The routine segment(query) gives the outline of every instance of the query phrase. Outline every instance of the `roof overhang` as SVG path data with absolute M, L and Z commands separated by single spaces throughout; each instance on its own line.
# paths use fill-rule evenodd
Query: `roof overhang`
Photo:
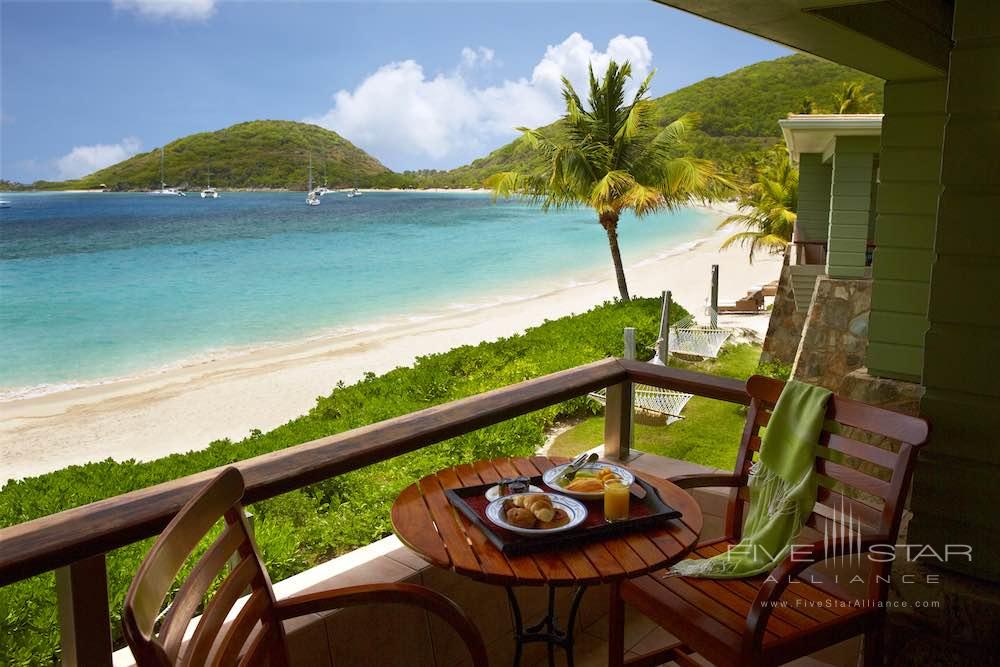
M 812 114 L 810 115 L 791 115 L 787 118 L 778 121 L 792 161 L 797 164 L 802 153 L 816 153 L 823 154 L 825 159 L 834 148 L 837 137 L 856 136 L 881 136 L 882 114 L 853 114 L 849 115 L 827 114 Z
M 655 0 L 661 3 L 764 38 L 853 68 L 887 80 L 912 80 L 942 77 L 947 70 L 951 45 L 951 28 L 954 0 Z

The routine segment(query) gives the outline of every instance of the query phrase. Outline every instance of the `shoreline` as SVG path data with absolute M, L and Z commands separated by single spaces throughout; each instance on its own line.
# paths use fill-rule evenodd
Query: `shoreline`
M 55 380 L 33 384 L 0 387 L 0 415 L 5 404 L 127 382 L 142 382 L 167 373 L 230 360 L 265 351 L 295 347 L 307 343 L 342 340 L 354 335 L 368 335 L 421 323 L 554 295 L 566 289 L 597 284 L 607 271 L 604 261 L 593 266 L 507 285 L 508 289 L 479 293 L 468 302 L 439 303 L 432 306 L 423 306 L 411 311 L 388 313 L 365 320 L 321 327 L 293 337 L 268 339 L 225 347 L 209 347 L 160 364 L 122 372 L 118 374 L 78 379 Z M 637 267 L 697 249 L 712 238 L 711 234 L 680 241 L 664 250 L 650 251 L 635 260 L 630 267 Z M 700 205 L 689 207 L 710 215 L 728 215 L 731 211 L 728 202 L 712 206 Z
M 414 358 L 521 332 L 546 320 L 583 311 L 618 295 L 610 265 L 596 280 L 590 267 L 575 274 L 581 281 L 524 298 L 462 310 L 441 310 L 427 315 L 415 314 L 384 320 L 348 333 L 266 345 L 245 353 L 169 368 L 159 372 L 0 403 L 0 486 L 9 478 L 33 476 L 67 466 L 105 458 L 146 460 L 205 447 L 214 439 L 242 439 L 254 428 L 268 431 L 312 409 L 317 396 L 328 395 L 338 381 L 355 382 L 367 372 L 381 373 L 414 363 Z M 627 268 L 631 292 L 643 296 L 657 296 L 662 289 L 672 289 L 675 301 L 699 317 L 707 296 L 710 264 L 720 264 L 720 300 L 739 298 L 750 286 L 777 279 L 781 258 L 766 257 L 749 266 L 744 249 L 717 252 L 721 238 L 732 232 L 726 230 L 687 244 L 688 248 L 662 248 Z M 732 211 L 713 209 L 715 216 Z
M 366 193 L 397 192 L 417 193 L 421 192 L 436 193 L 490 193 L 488 189 L 480 187 L 446 188 L 441 187 L 419 188 L 373 188 L 357 188 L 359 192 Z M 77 189 L 45 190 L 25 189 L 19 190 L 0 191 L 3 195 L 14 194 L 149 194 L 152 190 L 119 190 Z M 306 193 L 308 190 L 295 190 L 287 188 L 215 188 L 220 193 Z M 330 194 L 344 194 L 350 192 L 355 188 L 331 188 Z M 188 193 L 196 193 L 200 191 L 200 186 L 183 190 Z

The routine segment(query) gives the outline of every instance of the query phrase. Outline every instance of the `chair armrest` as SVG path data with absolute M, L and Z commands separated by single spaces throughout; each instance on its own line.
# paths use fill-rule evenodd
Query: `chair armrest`
M 891 543 L 890 537 L 883 535 L 875 535 L 858 538 L 845 538 L 829 541 L 817 541 L 806 547 L 794 547 L 792 552 L 770 573 L 757 593 L 747 617 L 747 632 L 743 635 L 746 648 L 759 647 L 769 618 L 782 594 L 793 578 L 808 568 L 829 558 L 869 552 L 874 545 Z
M 277 601 L 275 609 L 278 619 L 283 620 L 307 614 L 348 607 L 375 604 L 405 604 L 419 607 L 438 616 L 450 625 L 460 636 L 470 653 L 475 667 L 487 667 L 488 663 L 485 646 L 478 630 L 466 613 L 454 602 L 440 593 L 419 585 L 400 583 L 383 583 L 346 587 L 297 595 Z
M 746 476 L 739 476 L 731 474 L 692 474 L 673 477 L 667 480 L 683 489 L 706 487 L 739 487 L 746 486 L 748 479 Z

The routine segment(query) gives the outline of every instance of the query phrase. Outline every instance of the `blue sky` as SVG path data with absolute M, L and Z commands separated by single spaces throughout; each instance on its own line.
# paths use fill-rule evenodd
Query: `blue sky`
M 208 0 L 112 0 L 88 2 L 1 2 L 0 7 L 0 133 L 0 177 L 22 181 L 77 176 L 193 132 L 217 129 L 242 121 L 267 118 L 309 120 L 338 131 L 394 169 L 448 168 L 463 164 L 512 139 L 514 125 L 541 125 L 559 116 L 558 74 L 579 82 L 589 61 L 602 65 L 610 57 L 631 59 L 640 74 L 655 68 L 654 96 L 758 61 L 787 55 L 787 49 L 653 3 L 637 0 L 601 2 L 251 2 Z

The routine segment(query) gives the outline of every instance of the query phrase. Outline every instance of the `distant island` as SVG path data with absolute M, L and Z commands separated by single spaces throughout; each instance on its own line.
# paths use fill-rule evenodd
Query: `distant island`
M 224 190 L 307 190 L 309 156 L 313 162 L 314 185 L 335 188 L 425 189 L 436 188 L 460 189 L 481 187 L 484 179 L 499 171 L 524 169 L 528 154 L 518 139 L 469 164 L 449 170 L 423 170 L 395 172 L 336 132 L 311 124 L 281 120 L 258 120 L 240 123 L 221 130 L 193 134 L 164 145 L 166 184 L 184 189 L 202 189 L 211 175 L 211 185 Z M 738 176 L 752 170 L 761 154 L 781 139 L 776 120 L 808 101 L 829 99 L 841 83 L 856 80 L 875 93 L 874 107 L 882 108 L 882 81 L 865 74 L 801 53 L 744 67 L 719 77 L 712 77 L 655 99 L 664 126 L 685 112 L 699 112 L 702 124 L 690 141 L 694 156 L 715 160 L 724 170 Z M 144 191 L 160 187 L 160 155 L 159 147 L 73 181 L 38 181 L 29 185 L 0 180 L 0 190 L 83 190 Z M 542 129 L 547 133 L 559 133 L 559 122 Z

